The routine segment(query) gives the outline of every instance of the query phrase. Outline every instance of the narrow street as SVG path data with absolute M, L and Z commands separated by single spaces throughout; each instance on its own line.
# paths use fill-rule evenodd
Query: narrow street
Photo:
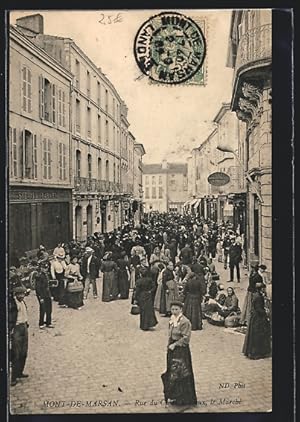
M 252 361 L 244 357 L 242 351 L 244 335 L 222 327 L 212 326 L 205 319 L 203 331 L 192 331 L 191 344 L 192 359 L 198 400 L 198 406 L 185 409 L 164 406 L 161 375 L 165 371 L 168 318 L 161 317 L 157 314 L 159 323 L 154 331 L 145 332 L 139 329 L 139 316 L 130 315 L 130 300 L 121 300 L 103 304 L 100 298 L 95 299 L 90 295 L 81 310 L 59 308 L 55 301 L 53 305 L 54 329 L 38 330 L 38 302 L 33 291 L 26 299 L 30 321 L 29 336 L 29 352 L 24 372 L 29 373 L 29 378 L 20 380 L 15 387 L 10 387 L 10 406 L 12 414 L 87 413 L 143 413 L 190 412 L 249 412 L 269 411 L 272 407 L 272 397 L 271 358 Z M 217 270 L 221 275 L 221 280 L 227 288 L 229 284 L 234 288 L 242 306 L 248 282 L 246 271 L 242 270 L 242 281 L 239 285 L 235 283 L 227 283 L 229 270 L 225 271 L 220 263 L 216 263 Z M 97 282 L 101 298 L 102 283 L 101 279 Z

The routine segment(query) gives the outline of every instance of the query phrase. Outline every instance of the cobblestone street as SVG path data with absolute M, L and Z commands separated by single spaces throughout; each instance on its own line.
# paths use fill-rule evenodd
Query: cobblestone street
M 159 323 L 154 331 L 145 332 L 139 329 L 139 316 L 130 315 L 130 301 L 126 300 L 104 303 L 99 299 L 95 299 L 90 295 L 81 310 L 59 308 L 55 301 L 53 305 L 54 329 L 38 330 L 38 302 L 33 291 L 30 295 L 26 300 L 30 319 L 29 338 L 29 351 L 25 371 L 30 378 L 20 380 L 16 386 L 10 388 L 10 406 L 12 414 L 83 413 L 132 413 L 201 412 L 247 412 L 270 411 L 272 407 L 271 399 L 272 395 L 271 358 L 253 361 L 244 357 L 241 352 L 245 335 L 223 327 L 212 326 L 204 319 L 204 330 L 192 332 L 191 348 L 198 403 L 196 407 L 185 409 L 164 406 L 161 373 L 165 371 L 168 318 L 161 317 L 157 314 Z M 242 306 L 248 280 L 245 270 L 241 270 L 243 278 L 241 283 L 227 283 L 228 275 L 216 262 L 217 269 L 225 286 L 232 285 Z M 102 284 L 100 279 L 98 285 L 100 297 Z

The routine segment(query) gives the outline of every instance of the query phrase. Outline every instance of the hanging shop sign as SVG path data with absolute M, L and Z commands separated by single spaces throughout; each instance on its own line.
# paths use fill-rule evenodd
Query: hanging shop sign
M 211 185 L 216 186 L 222 186 L 227 184 L 230 182 L 230 178 L 227 174 L 220 172 L 215 172 L 208 176 L 208 181 Z
M 129 202 L 123 202 L 123 208 L 124 210 L 128 210 L 130 206 Z

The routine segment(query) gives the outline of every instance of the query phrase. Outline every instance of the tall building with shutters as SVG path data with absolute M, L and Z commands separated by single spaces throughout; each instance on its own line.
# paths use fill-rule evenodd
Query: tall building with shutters
M 130 152 L 135 141 L 131 139 L 127 117 L 128 108 L 112 83 L 102 71 L 80 48 L 72 39 L 44 34 L 43 27 L 43 16 L 36 14 L 17 19 L 16 24 L 38 46 L 50 55 L 73 75 L 71 94 L 71 124 L 70 129 L 72 134 L 74 170 L 73 179 L 74 186 L 73 197 L 73 234 L 76 239 L 83 240 L 96 232 L 109 232 L 121 226 L 124 221 L 130 214 L 128 207 L 132 205 L 134 196 L 132 179 L 133 169 Z M 42 95 L 46 95 L 50 88 L 47 82 L 41 80 L 40 88 Z M 45 109 L 41 111 L 48 117 L 51 103 L 45 102 Z
M 72 231 L 72 189 L 73 185 L 72 170 L 72 151 L 70 127 L 70 101 L 72 74 L 43 50 L 36 45 L 16 27 L 11 26 L 9 41 L 9 127 L 8 135 L 9 169 L 9 255 L 11 259 L 22 256 L 24 252 L 36 249 L 41 243 L 47 248 L 53 248 L 58 241 L 70 238 Z

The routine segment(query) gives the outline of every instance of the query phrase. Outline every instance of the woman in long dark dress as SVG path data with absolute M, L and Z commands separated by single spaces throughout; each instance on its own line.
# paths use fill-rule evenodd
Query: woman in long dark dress
M 261 283 L 256 283 L 256 291 L 253 295 L 251 314 L 249 323 L 243 346 L 243 354 L 250 359 L 259 359 L 269 357 L 271 354 L 271 336 L 270 323 L 267 316 L 264 306 L 264 297 L 263 292 L 265 285 Z
M 167 357 L 167 369 L 165 373 L 161 375 L 164 388 L 164 393 L 165 401 L 175 405 L 197 405 L 197 398 L 195 388 L 194 376 L 192 366 L 191 355 L 189 345 L 191 334 L 191 323 L 182 313 L 183 304 L 177 301 L 171 302 L 171 311 L 172 315 L 169 322 L 169 333 Z
M 183 294 L 184 298 L 184 302 L 183 313 L 191 322 L 192 326 L 192 330 L 202 330 L 202 310 L 201 305 L 205 291 L 206 287 L 204 277 L 203 275 L 196 274 L 192 272 L 188 269 L 187 281 L 185 285 Z M 203 279 L 202 281 L 201 276 Z
M 101 266 L 101 270 L 103 274 L 103 284 L 102 301 L 105 302 L 109 302 L 115 299 L 116 299 L 116 290 L 114 286 L 117 282 L 116 277 L 116 275 L 118 268 L 116 264 L 112 259 L 112 253 L 110 252 L 103 257 L 103 261 Z
M 120 294 L 120 299 L 128 299 L 129 295 L 130 280 L 129 279 L 129 268 L 128 259 L 126 259 L 126 252 L 122 250 L 121 254 L 121 258 L 117 260 L 118 271 L 117 275 L 118 279 L 118 286 Z
M 265 271 L 267 267 L 263 264 L 259 266 L 255 266 L 249 277 L 249 284 L 247 289 L 247 293 L 245 297 L 241 314 L 240 323 L 242 325 L 246 325 L 249 323 L 250 319 L 253 299 L 253 296 L 256 290 L 255 285 L 256 287 L 256 283 L 263 283 L 263 278 L 262 276 Z
M 146 268 L 141 268 L 140 271 L 141 277 L 137 280 L 135 292 L 135 300 L 140 308 L 140 328 L 145 331 L 153 327 L 158 323 L 155 315 L 153 301 L 152 297 L 154 285 L 151 276 Z
M 67 285 L 75 280 L 82 281 L 83 277 L 80 272 L 80 267 L 78 263 L 78 259 L 77 256 L 72 256 L 70 264 L 68 264 L 65 270 L 65 276 L 68 281 L 67 280 Z M 66 288 L 65 301 L 66 305 L 71 308 L 76 309 L 80 309 L 84 305 L 83 300 L 83 284 L 82 286 L 82 290 L 77 292 L 69 292 Z

